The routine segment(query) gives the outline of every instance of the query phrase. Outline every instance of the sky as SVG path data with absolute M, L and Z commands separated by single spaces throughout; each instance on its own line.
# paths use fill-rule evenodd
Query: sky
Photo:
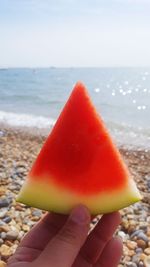
M 109 67 L 132 66 L 150 66 L 150 0 L 0 0 L 0 67 L 47 67 L 51 66 L 62 67 Z

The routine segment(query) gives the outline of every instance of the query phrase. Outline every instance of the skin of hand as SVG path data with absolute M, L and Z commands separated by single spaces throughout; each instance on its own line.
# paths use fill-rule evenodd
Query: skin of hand
M 33 227 L 30 231 L 24 238 L 17 249 L 14 255 L 8 260 L 8 267 L 117 267 L 122 253 L 122 241 L 117 237 L 113 237 L 114 232 L 121 221 L 120 214 L 116 212 L 104 215 L 102 217 L 94 229 L 88 235 L 91 218 L 88 210 L 84 205 L 79 205 L 74 208 L 69 216 L 54 213 L 50 213 L 43 217 L 37 225 Z

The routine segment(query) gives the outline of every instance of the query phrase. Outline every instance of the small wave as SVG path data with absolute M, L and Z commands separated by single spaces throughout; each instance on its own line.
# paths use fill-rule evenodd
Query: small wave
M 134 127 L 130 125 L 128 125 L 124 123 L 118 123 L 110 121 L 107 121 L 106 123 L 112 135 L 115 142 L 120 146 L 132 147 L 141 147 L 145 148 L 150 149 L 150 127 L 144 128 Z M 38 116 L 30 114 L 21 114 L 10 112 L 0 111 L 0 123 L 10 125 L 10 126 L 32 128 L 45 129 L 49 129 L 54 125 L 56 121 L 54 118 L 50 118 L 42 116 Z
M 139 147 L 146 148 L 150 149 L 150 127 L 144 128 L 146 127 L 137 127 L 129 125 L 125 123 L 123 123 L 109 122 L 111 121 L 107 122 L 107 125 L 114 139 L 118 145 L 124 145 L 127 147 L 132 147 L 130 148 L 137 147 L 135 148 Z
M 41 129 L 42 128 L 48 128 L 52 127 L 55 123 L 55 121 L 53 118 L 49 118 L 42 116 L 37 116 L 30 114 L 22 114 L 14 113 L 10 112 L 0 111 L 0 123 L 2 123 L 7 124 L 11 126 L 24 127 L 36 127 Z

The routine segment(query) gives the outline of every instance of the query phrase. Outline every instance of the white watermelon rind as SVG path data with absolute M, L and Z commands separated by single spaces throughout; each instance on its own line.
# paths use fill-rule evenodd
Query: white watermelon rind
M 127 185 L 121 189 L 117 190 L 117 189 L 110 192 L 105 192 L 93 195 L 87 196 L 71 192 L 67 190 L 57 187 L 53 183 L 49 184 L 31 179 L 27 179 L 18 196 L 17 201 L 29 206 L 35 207 L 43 210 L 56 212 L 57 213 L 68 214 L 74 206 L 81 203 L 85 205 L 93 215 L 109 213 L 119 210 L 141 200 L 142 198 L 138 189 L 137 188 L 135 183 L 133 179 L 129 179 Z

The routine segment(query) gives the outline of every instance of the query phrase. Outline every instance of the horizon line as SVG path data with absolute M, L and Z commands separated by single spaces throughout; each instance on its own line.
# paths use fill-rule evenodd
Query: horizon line
M 139 66 L 135 65 L 122 65 L 114 66 L 116 65 L 100 66 L 57 66 L 53 65 L 45 66 L 36 66 L 32 65 L 34 66 L 0 66 L 0 70 L 15 69 L 53 69 L 64 68 L 68 69 L 73 68 L 71 69 L 78 68 L 150 68 L 150 65 L 140 65 L 142 66 L 138 65 Z

